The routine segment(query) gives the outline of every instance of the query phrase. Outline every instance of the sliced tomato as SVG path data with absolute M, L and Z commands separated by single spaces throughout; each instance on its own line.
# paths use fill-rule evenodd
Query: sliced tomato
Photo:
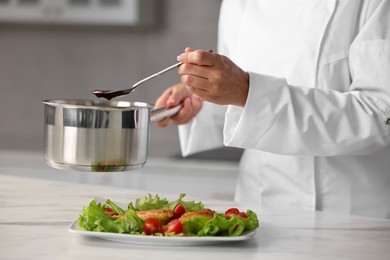
M 164 228 L 164 234 L 169 233 L 174 233 L 176 234 L 183 233 L 184 229 L 183 224 L 177 219 L 172 219 Z
M 185 212 L 186 211 L 184 206 L 182 205 L 184 204 L 178 203 L 173 210 L 173 214 L 174 214 L 173 218 L 176 219 L 181 217 Z
M 113 216 L 118 214 L 112 209 L 108 207 L 104 207 L 103 209 L 106 214 L 110 216 Z
M 147 235 L 152 235 L 156 233 L 163 233 L 163 229 L 161 223 L 157 220 L 159 219 L 153 218 L 150 218 L 146 219 L 144 224 L 142 228 L 142 231 Z
M 247 214 L 245 212 L 241 212 L 240 211 L 239 216 L 243 218 L 247 218 Z
M 230 215 L 239 215 L 240 213 L 240 211 L 236 208 L 231 208 L 226 211 L 225 212 L 225 216 L 229 218 L 232 216 Z
M 232 208 L 228 209 L 225 213 L 225 215 L 228 219 L 229 218 L 233 215 L 235 215 L 239 216 L 243 218 L 247 218 L 247 214 L 245 212 L 241 212 L 236 208 Z

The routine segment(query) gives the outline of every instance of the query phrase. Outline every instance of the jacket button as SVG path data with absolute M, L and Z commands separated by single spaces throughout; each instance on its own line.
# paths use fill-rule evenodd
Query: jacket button
M 386 124 L 389 125 L 390 125 L 390 119 L 389 117 L 386 121 Z

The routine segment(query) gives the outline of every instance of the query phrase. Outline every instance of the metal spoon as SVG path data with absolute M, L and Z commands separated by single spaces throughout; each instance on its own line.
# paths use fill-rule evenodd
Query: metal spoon
M 95 90 L 94 89 L 93 94 L 99 98 L 101 97 L 110 100 L 113 98 L 120 96 L 126 95 L 132 92 L 140 85 L 144 82 L 149 80 L 160 75 L 173 69 L 181 65 L 182 63 L 183 62 L 179 62 L 166 68 L 154 74 L 135 83 L 131 88 L 122 90 Z

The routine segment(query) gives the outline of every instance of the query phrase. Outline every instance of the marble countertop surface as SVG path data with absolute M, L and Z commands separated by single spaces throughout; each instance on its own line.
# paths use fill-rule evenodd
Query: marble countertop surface
M 70 223 L 77 219 L 82 207 L 88 204 L 90 200 L 97 196 L 111 199 L 118 202 L 128 202 L 134 198 L 146 196 L 145 191 L 126 188 L 93 185 L 15 176 L 11 174 L 0 174 L 0 259 L 146 259 L 150 260 L 157 259 L 225 259 L 304 259 L 389 259 L 390 251 L 390 221 L 386 220 L 340 215 L 318 212 L 279 212 L 263 210 L 255 204 L 239 204 L 225 200 L 216 200 L 202 201 L 208 206 L 236 207 L 253 209 L 259 216 L 261 226 L 253 237 L 247 241 L 198 246 L 176 246 L 148 245 L 112 242 L 97 238 L 87 237 L 69 232 Z M 178 194 L 159 194 L 168 198 L 176 198 Z
M 8 150 L 0 150 L 0 175 L 9 175 L 50 180 L 58 180 L 67 182 L 106 186 L 157 192 L 162 193 L 179 193 L 185 190 L 187 195 L 194 196 L 204 199 L 232 200 L 234 196 L 235 183 L 238 170 L 238 162 L 211 160 L 198 160 L 163 157 L 150 157 L 145 165 L 142 169 L 126 172 L 107 173 L 101 172 L 90 173 L 71 171 L 64 171 L 51 168 L 46 164 L 43 152 L 35 152 Z M 201 185 L 202 189 L 198 189 Z

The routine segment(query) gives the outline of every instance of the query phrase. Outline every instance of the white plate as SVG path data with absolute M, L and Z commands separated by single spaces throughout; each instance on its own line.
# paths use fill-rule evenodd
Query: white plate
M 226 236 L 204 237 L 192 237 L 188 236 L 178 237 L 151 236 L 126 234 L 104 232 L 84 231 L 79 228 L 76 219 L 71 225 L 69 229 L 69 232 L 85 236 L 96 237 L 102 239 L 116 242 L 129 243 L 139 244 L 160 245 L 192 246 L 199 245 L 205 245 L 228 242 L 241 241 L 247 240 L 251 238 L 255 233 L 255 231 L 248 232 L 244 232 L 242 235 L 233 237 Z

